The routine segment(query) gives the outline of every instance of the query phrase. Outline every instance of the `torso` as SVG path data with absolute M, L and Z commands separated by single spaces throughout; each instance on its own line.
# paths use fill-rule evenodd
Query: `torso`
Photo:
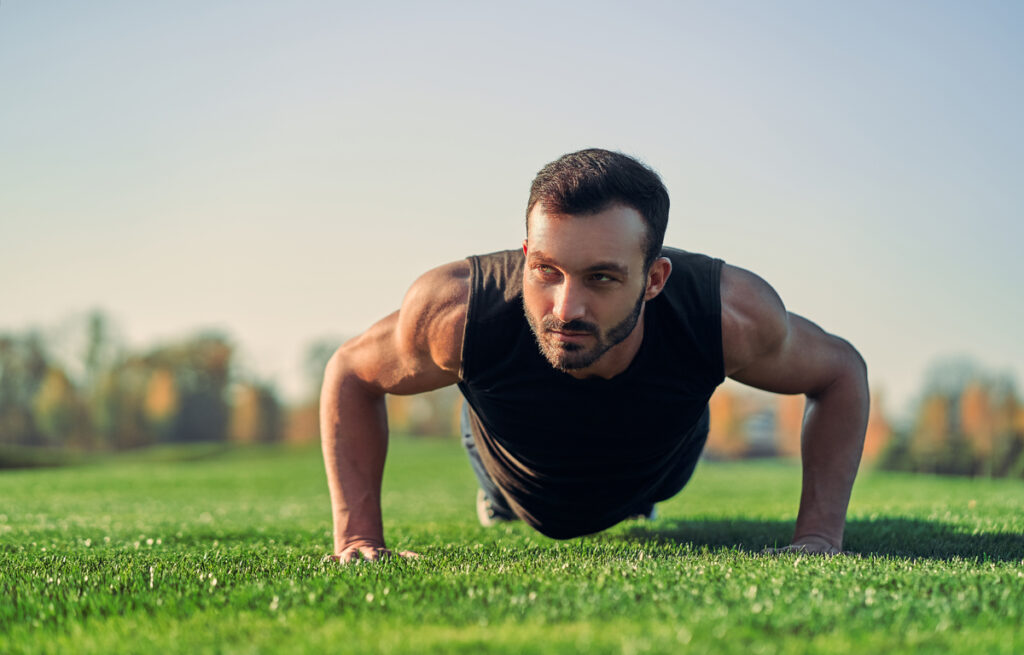
M 471 258 L 470 289 L 459 385 L 472 410 L 474 433 L 485 467 L 521 517 L 539 530 L 555 525 L 578 534 L 597 531 L 622 519 L 623 504 L 650 489 L 694 436 L 694 429 L 705 415 L 711 393 L 724 377 L 721 342 L 720 260 L 667 248 L 664 254 L 673 260 L 673 272 L 662 294 L 646 304 L 642 344 L 627 369 L 609 379 L 578 379 L 553 369 L 540 352 L 526 322 L 521 304 L 522 252 L 510 251 Z

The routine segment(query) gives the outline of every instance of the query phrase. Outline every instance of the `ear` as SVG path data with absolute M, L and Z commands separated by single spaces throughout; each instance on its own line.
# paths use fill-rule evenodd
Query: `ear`
M 672 263 L 668 258 L 660 257 L 653 262 L 648 272 L 644 300 L 648 301 L 656 297 L 663 289 L 672 271 Z
M 524 239 L 522 245 L 524 255 L 527 255 L 528 253 L 527 239 Z

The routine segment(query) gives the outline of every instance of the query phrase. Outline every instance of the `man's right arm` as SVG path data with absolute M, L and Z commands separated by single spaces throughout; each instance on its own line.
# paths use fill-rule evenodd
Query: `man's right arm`
M 469 262 L 464 260 L 433 269 L 421 276 L 408 291 L 399 310 L 375 324 L 366 332 L 341 346 L 326 366 L 320 401 L 321 442 L 331 498 L 335 559 L 345 562 L 361 557 L 374 560 L 387 551 L 384 539 L 380 504 L 382 476 L 386 454 L 388 429 L 384 398 L 387 393 L 406 395 L 432 390 L 458 382 L 469 292 Z

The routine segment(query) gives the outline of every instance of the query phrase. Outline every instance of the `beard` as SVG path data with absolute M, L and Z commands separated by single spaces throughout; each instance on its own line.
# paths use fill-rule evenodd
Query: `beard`
M 631 334 L 637 324 L 644 305 L 644 292 L 641 292 L 631 312 L 620 322 L 603 333 L 596 324 L 582 320 L 562 321 L 550 314 L 538 320 L 528 312 L 524 304 L 524 313 L 541 353 L 555 369 L 564 372 L 583 369 L 595 363 L 609 350 L 623 341 Z M 552 337 L 551 331 L 565 331 L 588 334 L 595 338 L 595 343 L 588 347 L 581 344 L 561 342 Z

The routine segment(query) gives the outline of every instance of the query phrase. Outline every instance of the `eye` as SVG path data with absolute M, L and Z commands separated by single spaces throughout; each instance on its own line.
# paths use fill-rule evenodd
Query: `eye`
M 555 268 L 549 265 L 540 264 L 533 267 L 534 272 L 540 279 L 551 280 L 560 277 L 559 271 Z
M 616 279 L 610 275 L 605 273 L 596 273 L 591 276 L 592 281 L 599 283 L 608 283 L 616 281 Z

